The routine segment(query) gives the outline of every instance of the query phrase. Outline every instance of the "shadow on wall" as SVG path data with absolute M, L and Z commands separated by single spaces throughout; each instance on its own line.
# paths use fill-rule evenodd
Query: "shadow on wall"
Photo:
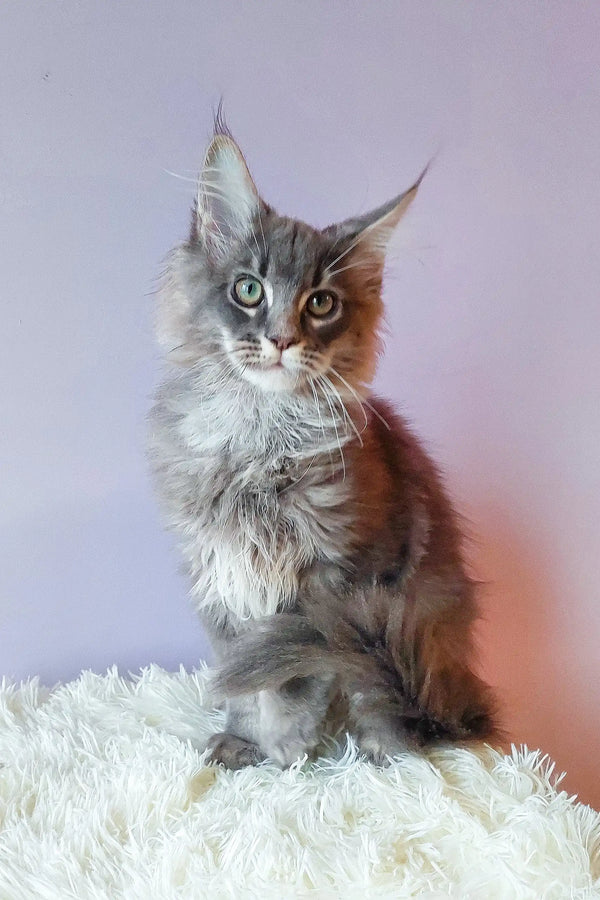
M 561 786 L 595 808 L 600 808 L 600 787 L 598 783 L 596 759 L 600 750 L 600 721 L 596 710 L 587 709 L 589 686 L 579 691 L 581 668 L 564 627 L 562 611 L 566 598 L 557 590 L 558 573 L 553 571 L 551 547 L 542 545 L 538 535 L 524 534 L 522 526 L 512 522 L 501 507 L 487 503 L 472 513 L 478 532 L 471 556 L 476 576 L 485 581 L 481 593 L 482 619 L 477 628 L 485 678 L 496 687 L 501 705 L 501 719 L 510 742 L 547 752 L 556 763 L 556 773 L 568 772 Z
M 13 523 L 0 534 L 7 562 L 0 574 L 0 623 L 3 649 L 0 673 L 19 680 L 37 674 L 48 685 L 76 677 L 82 668 L 101 672 L 114 663 L 125 673 L 154 662 L 168 669 L 196 666 L 208 653 L 208 646 L 199 621 L 191 610 L 184 581 L 177 575 L 178 561 L 175 553 L 168 553 L 169 537 L 162 532 L 153 500 L 149 495 L 126 493 L 107 496 L 99 503 L 50 509 L 31 520 Z

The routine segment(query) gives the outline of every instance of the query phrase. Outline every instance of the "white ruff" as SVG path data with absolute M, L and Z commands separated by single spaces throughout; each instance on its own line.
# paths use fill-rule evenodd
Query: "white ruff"
M 202 382 L 181 391 L 177 382 L 165 405 L 174 417 L 174 424 L 157 422 L 152 437 L 157 458 L 165 468 L 159 480 L 171 525 L 178 534 L 192 583 L 192 597 L 197 610 L 208 609 L 217 619 L 225 610 L 240 619 L 259 618 L 285 608 L 297 595 L 299 574 L 317 558 L 342 565 L 353 538 L 351 512 L 348 502 L 351 495 L 350 479 L 346 477 L 343 449 L 352 433 L 343 417 L 336 421 L 334 407 L 321 411 L 312 398 L 267 398 L 236 378 L 229 382 L 222 380 L 219 392 L 205 391 Z
M 600 879 L 600 815 L 556 790 L 551 767 L 538 753 L 521 750 L 505 756 L 482 746 L 474 752 L 456 748 L 403 756 L 383 771 L 359 760 L 351 743 L 341 757 L 321 758 L 316 765 L 298 764 L 284 773 L 269 764 L 233 773 L 204 766 L 200 748 L 210 733 L 222 724 L 222 714 L 202 707 L 206 672 L 170 674 L 152 666 L 135 681 L 120 679 L 115 669 L 103 677 L 88 674 L 50 694 L 31 683 L 19 690 L 5 685 L 0 691 L 0 897 L 4 900 L 218 900 L 222 898 L 342 898 L 346 900 L 417 897 L 480 900 L 599 897 Z

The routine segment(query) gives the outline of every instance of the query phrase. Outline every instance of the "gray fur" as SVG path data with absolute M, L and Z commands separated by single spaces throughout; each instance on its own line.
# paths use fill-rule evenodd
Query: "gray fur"
M 233 768 L 269 757 L 284 765 L 315 748 L 335 717 L 335 706 L 347 708 L 346 724 L 376 762 L 406 747 L 414 738 L 442 734 L 459 738 L 475 732 L 478 714 L 486 729 L 490 720 L 488 696 L 463 659 L 454 666 L 457 677 L 444 675 L 451 654 L 469 656 L 469 625 L 475 613 L 470 582 L 464 573 L 455 518 L 432 465 L 402 422 L 367 394 L 378 353 L 383 250 L 390 232 L 414 196 L 417 186 L 369 215 L 321 230 L 276 214 L 259 196 L 238 147 L 222 129 L 209 146 L 199 188 L 190 240 L 170 256 L 159 306 L 158 335 L 174 368 L 166 375 L 151 415 L 150 449 L 159 491 L 170 527 L 178 534 L 195 603 L 223 665 L 214 687 L 229 699 L 226 732 L 211 741 L 212 758 Z M 234 282 L 245 275 L 260 280 L 264 294 L 256 308 L 242 306 L 236 298 Z M 329 315 L 315 318 L 309 305 L 314 291 L 329 292 L 335 301 Z M 441 628 L 439 645 L 430 637 Z
M 337 436 L 329 409 L 315 413 L 315 401 L 306 399 L 292 404 L 281 402 L 279 392 L 271 398 L 260 396 L 255 388 L 221 378 L 216 393 L 205 388 L 206 366 L 201 372 L 186 373 L 163 388 L 154 412 L 152 441 L 162 493 L 172 526 L 180 533 L 183 552 L 192 580 L 192 597 L 197 608 L 219 619 L 234 617 L 241 621 L 271 614 L 294 603 L 300 573 L 318 556 L 340 564 L 351 540 L 351 517 L 344 509 L 348 499 L 349 483 L 329 484 L 342 468 L 341 449 L 349 436 L 342 420 L 337 425 Z

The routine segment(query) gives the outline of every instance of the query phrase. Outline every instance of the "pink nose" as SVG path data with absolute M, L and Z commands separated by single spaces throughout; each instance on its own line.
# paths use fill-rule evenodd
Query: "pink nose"
M 276 348 L 282 352 L 298 342 L 295 338 L 274 336 L 270 336 L 268 339 L 274 344 Z

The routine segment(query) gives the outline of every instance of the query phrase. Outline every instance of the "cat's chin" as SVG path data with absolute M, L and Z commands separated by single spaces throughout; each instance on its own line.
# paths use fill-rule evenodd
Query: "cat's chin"
M 280 365 L 274 365 L 267 367 L 247 367 L 243 373 L 243 377 L 252 384 L 260 388 L 265 392 L 288 393 L 294 393 L 300 388 L 304 381 L 304 377 L 300 372 L 292 370 Z

